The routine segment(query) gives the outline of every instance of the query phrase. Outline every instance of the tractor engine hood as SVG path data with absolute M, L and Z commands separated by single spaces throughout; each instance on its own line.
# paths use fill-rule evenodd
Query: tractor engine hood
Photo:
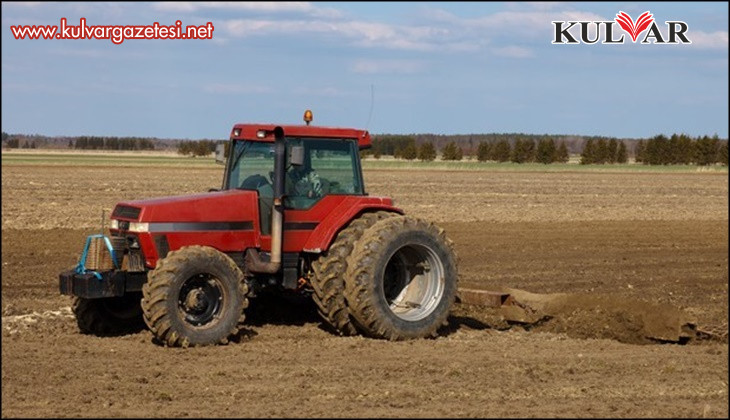
M 241 224 L 246 224 L 249 229 L 253 228 L 257 213 L 258 197 L 256 191 L 238 190 L 226 190 L 192 195 L 174 196 L 150 199 L 120 202 L 115 208 L 111 217 L 119 221 L 111 224 L 118 224 L 120 230 L 125 230 L 127 221 L 133 226 L 128 230 L 133 231 L 135 226 L 140 227 L 141 231 L 153 231 L 210 230 L 216 231 L 225 230 L 241 230 Z

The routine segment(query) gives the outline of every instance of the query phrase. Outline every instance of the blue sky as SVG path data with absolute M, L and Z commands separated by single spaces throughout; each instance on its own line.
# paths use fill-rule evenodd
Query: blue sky
M 314 111 L 314 125 L 366 128 L 373 133 L 434 133 L 438 134 L 507 133 L 601 135 L 627 138 L 679 133 L 728 137 L 728 2 L 475 3 L 435 2 L 378 3 L 296 2 L 33 3 L 2 2 L 2 130 L 9 133 L 56 135 L 94 135 L 172 138 L 226 138 L 234 122 L 300 123 L 305 108 Z M 686 21 L 691 45 L 639 45 L 629 41 L 618 45 L 553 45 L 554 21 L 610 21 L 622 10 L 635 19 L 648 9 L 666 35 L 666 21 Z M 127 40 L 118 46 L 109 40 L 34 40 L 13 38 L 10 25 L 58 25 L 62 17 L 75 26 L 85 17 L 88 25 L 173 25 L 179 19 L 183 26 L 213 23 L 212 40 Z

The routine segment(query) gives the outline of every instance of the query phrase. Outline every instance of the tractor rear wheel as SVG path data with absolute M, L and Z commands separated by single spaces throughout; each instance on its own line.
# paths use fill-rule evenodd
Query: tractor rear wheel
M 350 222 L 337 236 L 327 252 L 323 253 L 317 260 L 312 263 L 313 276 L 309 279 L 314 291 L 312 297 L 318 308 L 318 312 L 327 325 L 333 328 L 342 335 L 348 336 L 355 335 L 358 331 L 353 323 L 348 310 L 344 296 L 345 288 L 344 277 L 347 267 L 347 258 L 350 254 L 356 241 L 362 236 L 363 231 L 378 221 L 388 217 L 396 216 L 396 213 L 380 211 L 364 214 Z
M 166 257 L 158 262 L 157 267 L 148 274 L 148 281 L 143 287 L 142 307 L 144 314 L 144 321 L 157 339 L 168 346 L 199 346 L 228 343 L 229 338 L 237 333 L 245 318 L 244 310 L 248 305 L 247 295 L 248 289 L 242 272 L 230 257 L 210 247 L 200 246 L 189 246 L 169 253 Z
M 120 334 L 142 330 L 144 325 L 140 303 L 140 293 L 130 293 L 121 297 L 90 299 L 75 297 L 72 306 L 72 310 L 75 315 L 79 329 L 83 334 L 91 334 L 100 336 Z
M 447 318 L 454 302 L 457 288 L 457 258 L 451 242 L 445 235 L 443 230 L 423 220 L 406 216 L 383 219 L 366 230 L 357 242 L 347 260 L 346 287 L 346 297 L 350 312 L 360 330 L 368 336 L 393 340 L 435 337 L 440 327 L 447 324 Z

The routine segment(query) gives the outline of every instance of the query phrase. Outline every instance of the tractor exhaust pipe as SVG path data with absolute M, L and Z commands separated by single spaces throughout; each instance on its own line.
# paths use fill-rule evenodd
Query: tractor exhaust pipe
M 253 249 L 247 249 L 245 260 L 246 269 L 251 272 L 258 273 L 274 274 L 280 270 L 281 266 L 283 235 L 283 205 L 285 178 L 286 160 L 286 148 L 283 129 L 278 126 L 274 129 L 275 141 L 275 151 L 273 189 L 274 196 L 273 200 L 271 224 L 271 253 L 269 262 L 262 261 L 257 250 Z

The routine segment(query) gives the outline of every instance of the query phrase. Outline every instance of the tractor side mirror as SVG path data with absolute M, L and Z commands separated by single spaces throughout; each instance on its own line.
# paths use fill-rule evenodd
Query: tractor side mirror
M 220 143 L 216 145 L 215 154 L 215 162 L 218 164 L 225 164 L 225 146 L 227 146 L 223 143 Z
M 300 166 L 304 164 L 304 146 L 292 146 L 290 149 L 290 164 L 296 166 Z

